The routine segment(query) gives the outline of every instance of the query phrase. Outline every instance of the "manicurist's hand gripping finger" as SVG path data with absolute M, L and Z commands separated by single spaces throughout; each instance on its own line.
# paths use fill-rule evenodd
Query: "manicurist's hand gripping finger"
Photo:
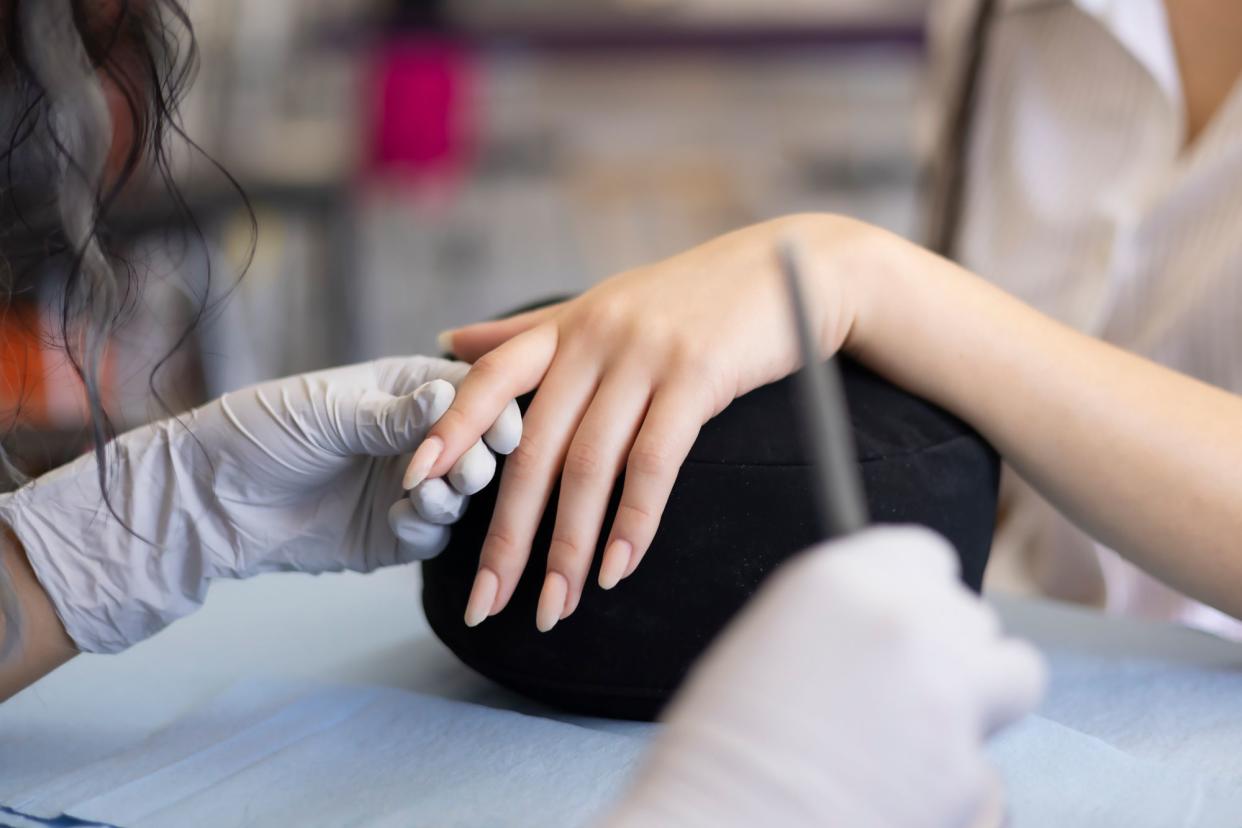
M 500 438 L 493 429 L 514 398 L 528 392 L 539 385 L 551 364 L 557 348 L 557 329 L 550 325 L 543 325 L 520 334 L 481 358 L 459 384 L 453 404 L 431 429 L 412 457 L 403 480 L 403 486 L 410 490 L 426 479 L 444 476 L 481 437 L 488 441 L 493 437 Z M 500 453 L 513 450 L 517 445 L 492 445 Z

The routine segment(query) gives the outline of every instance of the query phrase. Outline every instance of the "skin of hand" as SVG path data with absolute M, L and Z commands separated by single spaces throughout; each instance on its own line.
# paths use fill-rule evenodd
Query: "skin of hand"
M 654 825 L 731 827 L 757 825 L 805 826 L 844 825 L 868 828 L 965 828 L 997 816 L 999 781 L 982 748 L 987 736 L 1034 708 L 1043 692 L 1043 661 L 1028 644 L 1003 637 L 995 613 L 956 581 L 957 561 L 948 544 L 925 529 L 891 528 L 874 529 L 816 548 L 783 566 L 699 662 L 669 709 L 665 724 L 626 798 L 604 825 L 609 828 Z
M 610 532 L 600 574 L 600 585 L 609 589 L 636 569 L 649 546 L 676 474 L 703 424 L 740 395 L 793 371 L 799 360 L 788 324 L 788 304 L 772 251 L 776 239 L 810 224 L 803 218 L 778 220 L 729 234 L 671 259 L 613 277 L 572 301 L 510 319 L 455 331 L 449 343 L 453 352 L 476 361 L 455 402 L 414 457 L 415 481 L 421 474 L 440 475 L 479 434 L 501 401 L 540 387 L 525 416 L 523 440 L 504 466 L 500 493 L 465 618 L 472 626 L 505 607 L 528 560 L 533 535 L 558 475 L 562 478 L 558 515 L 536 624 L 544 631 L 573 612 L 581 598 L 613 483 L 624 467 L 626 482 L 616 519 Z M 848 333 L 849 299 L 837 279 L 819 278 L 809 288 L 820 293 L 815 306 L 838 309 L 837 315 L 821 314 L 819 335 L 827 350 L 836 350 Z M 838 240 L 843 251 L 852 241 L 844 226 Z
M 53 661 L 42 642 L 39 608 L 51 601 L 60 628 L 80 651 L 118 652 L 198 608 L 214 578 L 244 578 L 271 571 L 360 571 L 432 557 L 445 547 L 449 525 L 461 515 L 468 495 L 490 482 L 497 464 L 487 448 L 470 449 L 443 479 L 429 479 L 405 496 L 400 482 L 409 455 L 450 403 L 469 366 L 434 358 L 408 357 L 381 360 L 276 380 L 233 392 L 180 417 L 135 429 L 109 444 L 109 505 L 104 503 L 93 453 L 0 497 L 0 521 L 12 531 L 6 561 L 22 609 L 36 614 L 23 631 L 24 645 L 0 666 L 9 693 L 21 686 L 18 676 L 37 674 Z M 515 403 L 506 406 L 487 432 L 493 449 L 507 452 L 520 440 L 521 418 Z
M 503 472 L 500 496 L 467 611 L 467 623 L 475 623 L 505 607 L 527 558 L 532 537 L 557 473 L 564 481 L 538 623 L 544 630 L 573 611 L 579 599 L 610 488 L 622 467 L 626 469 L 626 490 L 601 563 L 601 586 L 610 587 L 636 567 L 654 531 L 675 476 L 701 424 L 742 393 L 791 373 L 797 358 L 773 249 L 777 239 L 792 238 L 802 249 L 808 307 L 824 357 L 840 348 L 895 383 L 942 406 L 976 427 L 1029 482 L 1104 543 L 1191 596 L 1242 618 L 1242 399 L 1077 332 L 1041 314 L 975 275 L 891 233 L 839 215 L 800 215 L 746 228 L 663 262 L 613 277 L 573 301 L 516 318 L 460 328 L 444 337 L 454 353 L 476 363 L 453 405 L 414 456 L 433 476 L 452 464 L 506 400 L 540 386 L 527 416 L 527 433 Z

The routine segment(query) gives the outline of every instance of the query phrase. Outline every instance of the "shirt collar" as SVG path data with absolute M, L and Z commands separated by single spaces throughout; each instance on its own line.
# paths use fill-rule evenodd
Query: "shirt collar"
M 1005 11 L 1025 10 L 1043 6 L 1072 5 L 1096 20 L 1107 29 L 1137 62 L 1144 67 L 1179 112 L 1182 105 L 1182 89 L 1176 56 L 1162 0 L 1001 0 Z

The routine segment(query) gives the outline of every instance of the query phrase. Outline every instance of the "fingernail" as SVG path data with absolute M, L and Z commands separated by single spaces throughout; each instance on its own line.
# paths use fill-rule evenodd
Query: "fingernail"
M 567 618 L 575 612 L 581 599 L 581 592 L 577 597 L 567 602 L 560 616 L 560 620 L 563 620 Z
M 539 599 L 536 620 L 536 626 L 540 632 L 549 632 L 559 620 L 565 608 L 566 599 L 568 592 L 568 584 L 563 575 L 551 571 L 547 576 Z
M 605 553 L 601 566 L 598 582 L 600 587 L 605 590 L 609 590 L 616 586 L 624 575 L 629 564 L 632 548 L 628 541 L 617 539 L 611 543 Z
M 439 458 L 444 448 L 443 441 L 438 437 L 433 436 L 427 438 L 418 448 L 412 457 L 403 479 L 403 489 L 411 490 L 426 478 L 432 467 Z
M 621 579 L 623 580 L 630 577 L 634 573 L 641 562 L 642 558 L 642 555 L 635 555 L 631 549 L 628 559 L 627 565 Z
M 497 575 L 491 570 L 482 566 L 477 573 L 467 605 L 465 613 L 465 624 L 469 627 L 475 627 L 489 617 L 498 592 L 499 584 Z
M 441 352 L 451 354 L 453 353 L 453 338 L 454 330 L 449 330 L 438 333 L 436 337 L 437 345 Z

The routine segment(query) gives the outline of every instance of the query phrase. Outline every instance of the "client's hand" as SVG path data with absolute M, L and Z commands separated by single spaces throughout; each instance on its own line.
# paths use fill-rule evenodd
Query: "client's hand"
M 447 543 L 448 525 L 461 515 L 466 496 L 484 487 L 494 475 L 496 460 L 481 443 L 467 451 L 447 473 L 447 480 L 429 479 L 404 498 L 401 479 L 410 453 L 450 404 L 468 366 L 437 359 L 414 357 L 389 359 L 278 380 L 231 393 L 176 420 L 164 421 L 127 433 L 108 446 L 108 504 L 102 500 L 96 458 L 90 454 L 0 499 L 0 519 L 11 525 L 72 640 L 83 651 L 112 653 L 148 636 L 199 606 L 212 577 L 240 578 L 274 570 L 357 571 L 432 557 Z M 487 438 L 494 451 L 509 452 L 520 439 L 521 419 L 515 402 L 500 406 Z
M 525 436 L 504 469 L 499 497 L 466 613 L 467 624 L 476 624 L 506 606 L 528 559 L 532 540 L 558 474 L 563 481 L 537 622 L 544 631 L 575 610 L 590 567 L 611 490 L 624 467 L 625 488 L 601 565 L 599 584 L 608 589 L 635 570 L 652 540 L 676 476 L 702 425 L 740 395 L 789 374 L 798 364 L 786 297 L 774 254 L 775 241 L 791 234 L 833 254 L 807 256 L 808 294 L 824 355 L 837 351 L 848 335 L 856 311 L 847 284 L 858 248 L 875 244 L 876 230 L 848 219 L 804 215 L 740 230 L 660 263 L 614 276 L 571 302 L 496 322 L 472 326 L 452 332 L 446 345 L 459 357 L 476 361 L 455 402 L 415 455 L 410 480 L 442 474 L 478 438 L 510 399 L 540 386 L 526 415 Z
M 955 581 L 956 558 L 942 540 L 922 529 L 880 529 L 824 546 L 782 568 L 706 655 L 672 705 L 666 725 L 629 795 L 607 826 L 850 826 L 854 828 L 968 828 L 988 812 L 999 824 L 999 783 L 982 750 L 986 736 L 1030 710 L 1041 696 L 1044 679 L 1041 659 L 1029 645 L 1002 637 L 994 613 Z

